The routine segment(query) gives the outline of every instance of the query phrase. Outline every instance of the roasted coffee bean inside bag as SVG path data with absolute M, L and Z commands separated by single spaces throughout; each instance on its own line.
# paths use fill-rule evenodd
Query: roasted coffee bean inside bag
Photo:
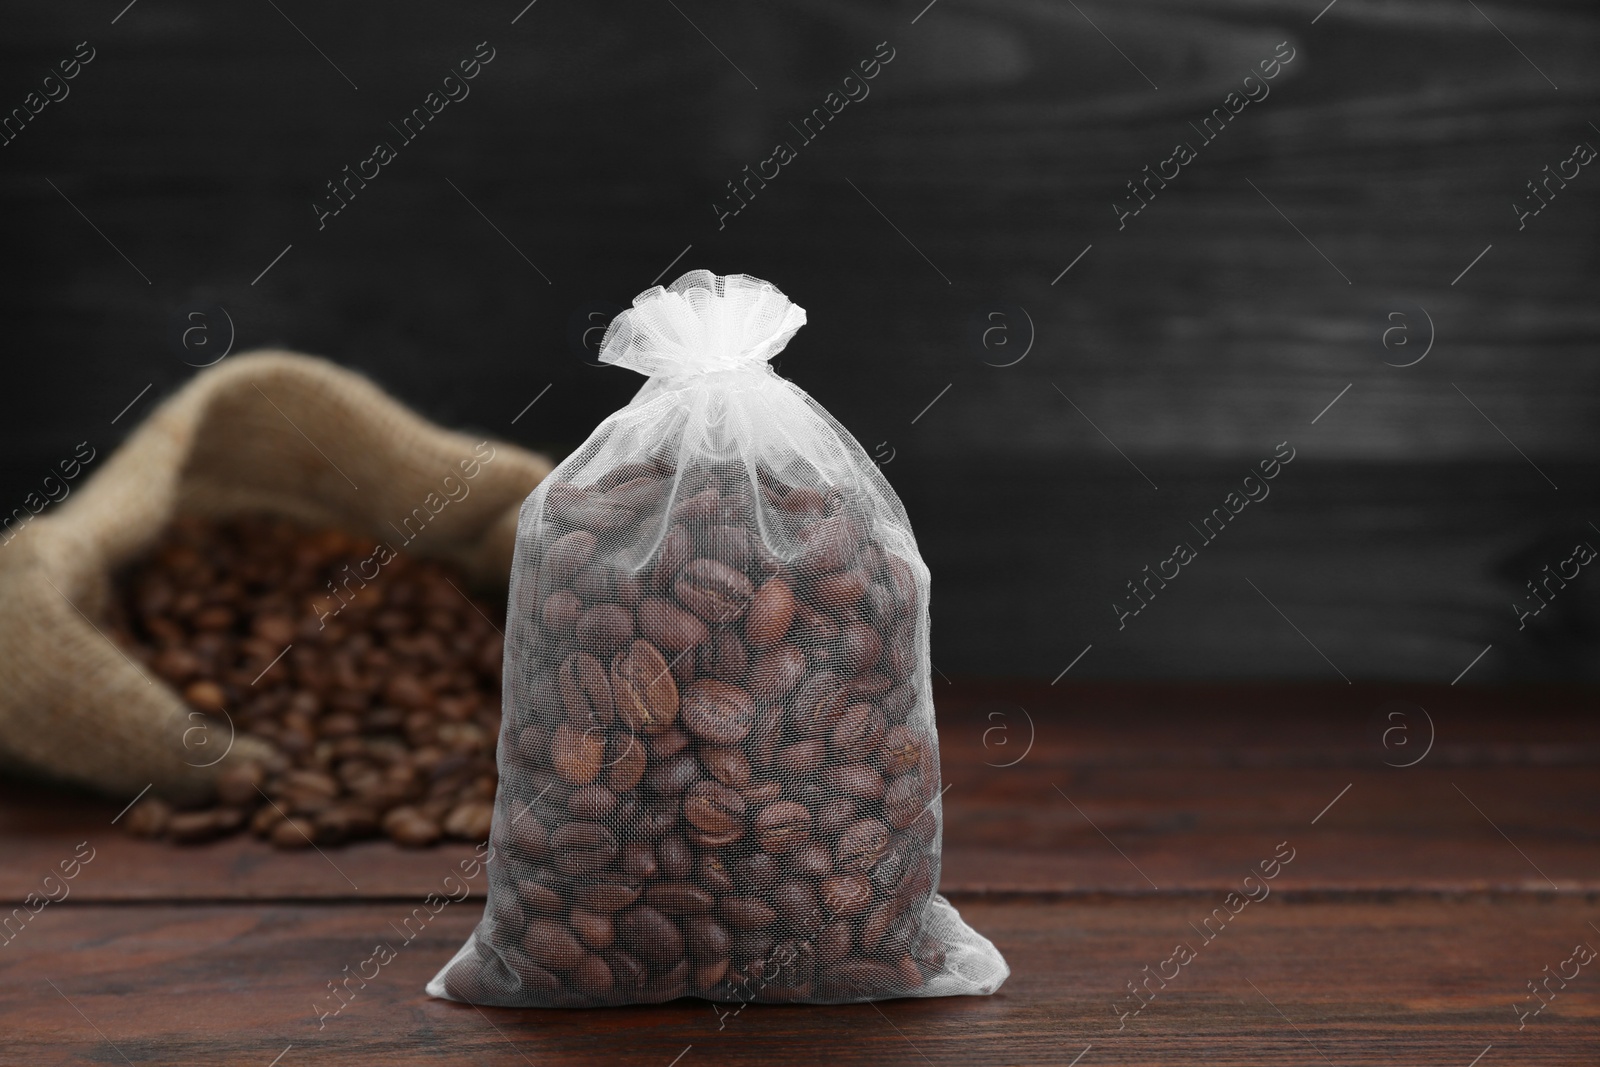
M 600 358 L 650 376 L 634 401 L 611 417 L 527 499 L 520 516 L 506 630 L 503 714 L 487 908 L 477 931 L 428 986 L 430 994 L 483 1004 L 574 1007 L 656 1002 L 692 995 L 723 1002 L 830 1002 L 994 992 L 1010 972 L 1001 955 L 938 894 L 942 816 L 928 643 L 928 577 L 900 500 L 852 435 L 768 364 L 805 321 L 805 313 L 766 281 L 697 271 L 643 294 L 609 326 Z

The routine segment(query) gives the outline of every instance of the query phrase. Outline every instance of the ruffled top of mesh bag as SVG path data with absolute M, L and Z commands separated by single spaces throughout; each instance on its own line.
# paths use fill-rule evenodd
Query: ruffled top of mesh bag
M 619 314 L 610 325 L 602 341 L 599 359 L 653 377 L 676 378 L 734 370 L 763 370 L 765 363 L 782 350 L 806 320 L 806 313 L 769 282 L 744 275 L 717 276 L 703 269 L 686 273 L 666 287 L 655 286 L 636 297 L 632 308 Z

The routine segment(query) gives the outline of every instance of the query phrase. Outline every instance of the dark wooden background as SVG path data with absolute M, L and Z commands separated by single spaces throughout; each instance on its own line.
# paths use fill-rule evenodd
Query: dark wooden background
M 1587 572 L 1521 633 L 1510 605 L 1525 583 L 1600 525 L 1594 167 L 1587 168 L 1520 232 L 1511 204 L 1583 139 L 1600 146 L 1595 58 L 1600 13 L 1586 3 L 1361 3 L 1124 2 L 740 3 L 333 4 L 102 0 L 12 9 L 0 45 L 0 107 L 9 112 L 85 39 L 97 58 L 0 153 L 6 351 L 0 507 L 9 512 L 79 440 L 105 450 L 212 351 L 176 345 L 173 327 L 194 306 L 227 309 L 235 350 L 285 344 L 357 367 L 435 419 L 563 452 L 641 384 L 632 373 L 595 367 L 573 329 L 624 304 L 672 264 L 768 277 L 811 314 L 779 365 L 852 429 L 904 496 L 934 575 L 935 662 L 944 673 L 1052 678 L 1092 644 L 1073 671 L 1088 676 L 1391 678 L 1449 682 L 1488 647 L 1462 682 L 1600 677 L 1600 595 Z M 1168 591 L 1120 633 L 1110 603 L 1283 440 L 1297 460 Z M 1119 233 L 1111 204 L 1285 40 L 1296 54 L 1272 87 Z M 711 203 L 884 40 L 896 57 L 820 136 L 720 232 Z M 408 146 L 387 131 L 484 40 L 495 60 Z M 400 155 L 319 233 L 311 202 L 382 138 Z M 212 311 L 212 346 L 231 331 Z

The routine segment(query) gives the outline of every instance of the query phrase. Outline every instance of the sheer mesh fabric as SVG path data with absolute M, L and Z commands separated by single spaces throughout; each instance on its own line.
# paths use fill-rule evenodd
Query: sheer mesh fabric
M 801 390 L 767 365 L 804 323 L 806 314 L 766 281 L 697 271 L 644 293 L 609 326 L 600 359 L 647 374 L 649 381 L 531 494 L 521 509 L 506 628 L 503 719 L 488 902 L 478 930 L 427 987 L 433 995 L 503 1006 L 593 1006 L 662 1001 L 689 994 L 723 1002 L 828 1002 L 994 992 L 1010 972 L 1001 955 L 938 894 L 942 814 L 929 655 L 929 577 L 899 498 L 853 437 Z

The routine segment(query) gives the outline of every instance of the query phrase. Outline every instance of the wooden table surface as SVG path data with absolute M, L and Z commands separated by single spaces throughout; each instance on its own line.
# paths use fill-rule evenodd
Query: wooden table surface
M 123 805 L 12 781 L 0 791 L 0 897 L 8 914 L 64 860 L 86 855 L 65 899 L 36 913 L 0 947 L 0 1064 L 137 1063 L 168 1064 L 478 1063 L 679 1065 L 802 1062 L 898 1064 L 1444 1064 L 1593 1064 L 1600 1056 L 1600 968 L 1574 947 L 1600 947 L 1600 744 L 1595 691 L 1352 686 L 1072 684 L 938 683 L 947 812 L 942 891 L 1007 957 L 1013 974 L 996 996 L 821 1007 L 754 1005 L 731 1017 L 702 1001 L 591 1011 L 486 1010 L 427 998 L 421 987 L 473 929 L 482 896 L 446 907 L 339 1014 L 320 1025 L 313 1004 L 434 890 L 469 846 L 405 853 L 384 843 L 285 855 L 245 838 L 189 849 L 127 838 L 111 822 Z M 1261 862 L 1290 853 L 1264 900 L 1246 905 L 1208 942 L 1199 928 Z M 1129 985 L 1162 968 L 1181 940 L 1195 955 L 1137 1014 Z

